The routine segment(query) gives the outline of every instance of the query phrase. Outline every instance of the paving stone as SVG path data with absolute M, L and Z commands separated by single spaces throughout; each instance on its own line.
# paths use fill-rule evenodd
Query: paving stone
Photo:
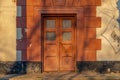
M 45 73 L 39 74 L 41 73 L 32 74 L 34 73 L 29 74 L 17 75 L 8 75 L 5 77 L 0 79 L 1 80 L 120 80 L 120 75 L 119 77 L 120 73 L 112 73 L 102 74 L 90 71 L 87 72 L 78 73 L 76 72 L 64 72 L 60 73 L 62 72 Z

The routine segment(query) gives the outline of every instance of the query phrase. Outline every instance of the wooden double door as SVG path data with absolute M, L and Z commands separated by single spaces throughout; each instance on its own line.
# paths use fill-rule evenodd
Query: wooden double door
M 62 16 L 45 16 L 43 19 L 44 25 L 43 23 L 44 27 L 43 36 L 44 37 L 43 44 L 44 49 L 43 50 L 43 58 L 44 56 L 43 61 L 44 59 L 43 64 L 44 64 L 43 66 L 43 70 L 46 71 L 74 71 L 75 69 L 75 55 L 76 51 L 75 44 L 75 17 L 73 16 L 66 16 L 68 17 Z

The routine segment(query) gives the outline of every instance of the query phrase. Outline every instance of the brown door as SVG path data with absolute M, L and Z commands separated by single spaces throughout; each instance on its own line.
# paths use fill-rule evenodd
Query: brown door
M 75 69 L 75 17 L 69 16 L 70 17 L 66 17 L 60 16 L 54 17 L 50 16 L 52 17 L 44 17 L 44 32 L 43 30 L 44 36 L 44 41 L 43 39 L 44 47 L 44 51 L 43 49 L 44 57 L 44 71 L 74 71 Z

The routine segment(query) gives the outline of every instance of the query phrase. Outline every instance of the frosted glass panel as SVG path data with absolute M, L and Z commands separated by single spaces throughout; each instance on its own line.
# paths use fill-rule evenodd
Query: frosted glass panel
M 71 28 L 71 20 L 63 20 L 63 28 Z
M 52 41 L 56 40 L 56 36 L 55 32 L 47 32 L 46 35 L 46 40 L 51 41 Z
M 55 20 L 47 20 L 46 25 L 47 23 L 46 27 L 49 28 L 55 28 Z
M 63 33 L 62 37 L 63 41 L 68 41 L 72 39 L 72 33 L 70 32 L 63 32 Z

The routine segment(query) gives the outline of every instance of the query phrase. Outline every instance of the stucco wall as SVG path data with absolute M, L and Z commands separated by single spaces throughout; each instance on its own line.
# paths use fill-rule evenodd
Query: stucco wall
M 0 0 L 0 61 L 15 61 L 16 59 L 16 3 L 12 1 L 15 1 L 13 0 Z
M 118 8 L 120 7 L 120 0 L 102 0 L 102 6 L 97 8 L 97 16 L 98 16 L 102 17 L 102 21 L 101 28 L 97 29 L 97 37 L 101 39 L 102 39 L 102 48 L 101 50 L 97 52 L 97 60 L 100 61 L 119 61 L 120 59 L 120 27 L 118 22 L 119 16 L 119 12 Z
M 120 35 L 119 22 L 118 24 L 119 18 L 119 9 L 118 9 L 120 6 L 120 0 L 101 0 L 102 2 L 102 6 L 99 6 L 97 9 L 97 15 L 98 17 L 102 17 L 102 21 L 101 28 L 98 28 L 97 31 L 97 38 L 102 40 L 102 46 L 101 50 L 97 51 L 97 61 L 119 61 L 120 59 Z M 16 59 L 16 3 L 14 1 L 16 0 L 0 0 L 0 35 L 0 61 L 15 61 Z

